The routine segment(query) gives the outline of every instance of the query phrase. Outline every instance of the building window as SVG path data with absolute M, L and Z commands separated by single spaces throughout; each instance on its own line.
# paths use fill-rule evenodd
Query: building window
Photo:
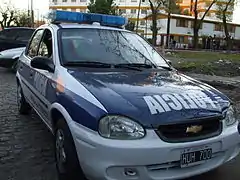
M 76 9 L 71 9 L 72 12 L 76 12 Z
M 136 14 L 136 9 L 131 9 L 131 14 Z
M 141 14 L 147 14 L 147 10 L 142 9 L 141 12 Z
M 67 2 L 67 0 L 62 0 L 62 2 Z
M 206 16 L 211 17 L 211 12 L 208 12 L 206 15 Z
M 177 19 L 176 22 L 176 27 L 188 27 L 188 21 L 183 19 Z
M 143 19 L 141 22 L 140 20 L 140 25 L 143 25 L 141 26 L 145 25 L 145 21 Z
M 119 9 L 119 13 L 122 14 L 126 14 L 126 9 Z
M 137 0 L 131 0 L 131 2 L 137 2 Z
M 71 2 L 76 2 L 76 0 L 71 0 Z
M 215 24 L 214 31 L 223 31 L 223 28 L 221 24 Z
M 120 2 L 125 2 L 125 0 L 120 0 Z
M 235 26 L 231 25 L 228 25 L 228 31 L 231 33 L 235 33 Z
M 80 0 L 80 2 L 86 2 L 88 0 Z
M 184 43 L 184 36 L 179 36 L 179 43 Z
M 191 21 L 191 28 L 194 28 L 194 21 Z M 202 28 L 203 23 L 202 22 L 199 29 L 203 29 Z
M 56 3 L 58 1 L 56 0 L 52 0 L 52 2 Z

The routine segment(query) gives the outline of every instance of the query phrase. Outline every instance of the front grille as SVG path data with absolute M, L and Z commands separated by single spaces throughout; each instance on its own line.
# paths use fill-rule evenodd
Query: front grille
M 176 143 L 193 141 L 205 139 L 220 135 L 222 131 L 222 118 L 220 117 L 214 117 L 209 118 L 199 119 L 189 122 L 182 123 L 176 124 L 164 125 L 160 125 L 156 131 L 156 132 L 163 141 L 167 142 Z M 199 130 L 200 131 L 193 131 L 197 129 Z M 201 127 L 201 130 L 197 128 Z M 187 128 L 188 130 L 190 132 L 187 132 Z

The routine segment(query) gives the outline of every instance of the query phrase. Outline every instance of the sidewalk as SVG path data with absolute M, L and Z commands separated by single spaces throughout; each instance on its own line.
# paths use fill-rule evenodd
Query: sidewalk
M 214 50 L 204 49 L 180 49 L 174 48 L 176 49 L 169 49 L 165 48 L 167 49 L 160 47 L 155 47 L 157 50 L 163 53 L 172 52 L 195 52 L 199 53 L 199 52 L 201 53 L 208 52 L 212 53 L 211 52 L 215 53 L 213 52 L 224 53 L 239 54 L 240 52 L 240 50 L 233 50 L 229 51 L 225 50 L 216 50 L 212 51 Z
M 240 88 L 240 76 L 234 77 L 226 77 L 216 76 L 200 74 L 188 73 L 183 73 L 193 78 L 198 80 L 209 84 L 215 86 L 223 86 L 227 88 Z

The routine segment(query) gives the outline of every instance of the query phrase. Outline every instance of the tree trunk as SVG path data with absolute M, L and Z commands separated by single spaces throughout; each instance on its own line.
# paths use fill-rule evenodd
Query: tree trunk
M 194 37 L 193 38 L 193 48 L 196 49 L 198 48 L 198 30 L 199 32 L 198 25 L 198 12 L 197 10 L 198 0 L 196 0 L 194 6 L 194 20 L 193 29 L 193 33 Z
M 194 26 L 193 31 L 194 37 L 194 41 L 193 45 L 194 49 L 197 49 L 198 47 L 198 36 L 199 38 L 198 34 L 199 30 L 204 19 L 207 14 L 212 7 L 217 1 L 218 0 L 213 0 L 203 15 L 201 19 L 202 20 L 198 20 L 198 11 L 197 7 L 198 3 L 198 0 L 195 0 L 194 11 Z
M 4 25 L 2 20 L 0 23 L 2 30 L 6 27 Z
M 226 47 L 228 52 L 231 48 L 231 40 L 229 36 L 229 33 L 227 25 L 227 20 L 225 12 L 223 12 L 223 22 L 224 30 L 226 38 L 226 44 L 227 46 Z
M 167 25 L 167 31 L 166 44 L 166 48 L 170 47 L 169 46 L 169 40 L 170 32 L 170 28 L 171 14 L 169 10 L 168 14 Z
M 193 41 L 193 45 L 194 49 L 198 49 L 198 45 L 199 35 L 198 34 L 199 30 L 198 29 L 194 29 L 194 34 Z
M 155 47 L 157 43 L 157 35 L 158 31 L 157 26 L 157 15 L 155 12 L 152 16 L 152 42 Z
M 227 24 L 227 18 L 226 13 L 230 4 L 231 2 L 232 4 L 232 0 L 229 0 L 228 3 L 227 3 L 225 8 L 222 13 L 223 17 L 222 15 L 223 20 L 222 18 L 223 22 L 224 30 L 226 38 L 226 46 L 227 44 L 226 48 L 228 52 L 229 51 L 231 50 L 231 38 L 230 40 L 229 32 Z

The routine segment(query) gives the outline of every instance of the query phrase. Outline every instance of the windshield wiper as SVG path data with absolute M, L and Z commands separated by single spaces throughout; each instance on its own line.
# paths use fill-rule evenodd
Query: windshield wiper
M 131 67 L 144 68 L 154 68 L 154 65 L 150 64 L 140 63 L 127 63 L 125 64 L 117 64 L 117 66 L 119 66 L 123 67 L 123 66 L 127 67 Z
M 174 69 L 172 67 L 168 66 L 156 66 L 166 70 L 172 71 Z
M 132 66 L 132 64 L 115 64 L 114 67 L 117 68 L 125 68 L 139 71 L 143 71 L 142 70 L 135 66 Z
M 79 61 L 75 62 L 72 61 L 64 63 L 64 66 L 68 66 L 83 67 L 99 67 L 103 68 L 102 67 L 106 68 L 110 68 L 114 66 L 113 64 L 99 62 L 97 61 Z

